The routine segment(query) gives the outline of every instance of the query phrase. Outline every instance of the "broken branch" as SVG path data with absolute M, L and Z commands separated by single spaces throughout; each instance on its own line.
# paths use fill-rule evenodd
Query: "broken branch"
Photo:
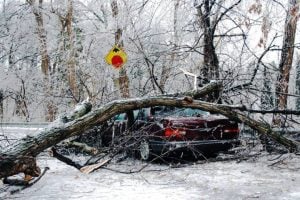
M 5 173 L 0 173 L 0 178 L 4 177 L 24 171 L 14 168 L 19 164 L 19 160 L 27 156 L 31 156 L 34 157 L 44 150 L 64 140 L 73 136 L 77 136 L 81 134 L 85 131 L 97 125 L 104 123 L 115 115 L 129 111 L 146 107 L 159 106 L 187 107 L 196 108 L 215 113 L 219 113 L 229 118 L 229 119 L 244 123 L 253 129 L 258 131 L 259 134 L 266 135 L 279 143 L 284 145 L 292 152 L 299 151 L 300 147 L 299 142 L 287 138 L 273 131 L 269 125 L 263 123 L 253 119 L 236 110 L 240 106 L 235 106 L 220 104 L 215 104 L 197 100 L 191 101 L 187 101 L 186 98 L 166 97 L 146 97 L 142 98 L 138 98 L 123 100 L 117 100 L 100 107 L 81 117 L 72 121 L 45 129 L 35 136 L 21 140 L 10 148 L 0 154 L 0 165 L 1 169 L 7 169 Z M 7 162 L 10 157 L 10 169 L 3 166 L 3 163 Z M 16 170 L 10 171 L 11 167 Z

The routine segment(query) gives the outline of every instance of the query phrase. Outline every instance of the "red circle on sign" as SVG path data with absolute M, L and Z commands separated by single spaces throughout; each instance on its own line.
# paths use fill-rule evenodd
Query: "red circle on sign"
M 122 66 L 123 62 L 123 60 L 121 56 L 117 55 L 115 55 L 114 57 L 113 55 L 111 62 L 112 60 L 112 65 L 118 68 Z

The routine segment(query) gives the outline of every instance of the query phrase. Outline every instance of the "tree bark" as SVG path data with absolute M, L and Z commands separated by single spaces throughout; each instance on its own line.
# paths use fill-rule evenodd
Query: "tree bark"
M 86 115 L 83 122 L 78 121 L 74 124 L 71 123 L 82 116 L 83 116 L 91 110 L 91 104 L 87 101 L 78 105 L 73 112 L 56 120 L 52 126 L 40 132 L 37 136 L 24 138 L 10 148 L 0 152 L 0 178 L 5 177 L 22 172 L 33 176 L 37 176 L 38 167 L 36 165 L 34 158 L 42 151 L 66 139 L 80 134 L 94 126 L 102 123 L 109 119 L 118 113 L 129 111 L 140 107 L 147 104 L 147 99 L 145 98 L 146 102 L 139 105 L 134 105 L 134 102 L 138 102 L 138 99 L 132 100 L 124 100 L 124 109 L 122 105 L 122 101 L 118 101 L 112 102 L 97 109 L 90 115 Z M 169 94 L 174 98 L 188 94 L 193 97 L 193 95 L 198 96 L 204 96 L 212 91 L 217 89 L 220 87 L 220 83 L 215 83 L 197 91 L 193 91 L 181 94 L 180 93 L 174 94 Z M 158 97 L 159 99 L 164 97 Z
M 4 116 L 3 104 L 4 98 L 4 94 L 2 89 L 0 89 L 0 121 L 2 121 Z
M 287 95 L 289 91 L 289 87 L 288 86 L 289 82 L 290 72 L 292 66 L 294 50 L 295 35 L 297 26 L 298 15 L 299 7 L 297 0 L 289 0 L 289 6 L 285 24 L 284 32 L 283 43 L 281 54 L 281 58 L 279 66 L 279 72 L 278 79 L 276 85 L 276 91 L 277 95 L 276 102 L 278 109 L 286 109 L 287 107 Z M 280 126 L 284 125 L 282 120 L 281 120 L 279 116 L 275 116 L 274 123 L 274 125 Z
M 125 99 L 130 97 L 129 82 L 129 80 L 125 66 L 124 66 L 119 69 L 119 75 L 118 80 L 120 93 L 121 97 Z M 115 45 L 116 45 L 123 48 L 124 46 L 122 38 L 123 30 L 119 27 L 118 16 L 119 12 L 118 5 L 118 1 L 116 0 L 112 0 L 111 3 L 112 14 L 115 19 L 116 23 L 115 41 Z M 127 123 L 127 127 L 131 127 L 134 122 L 134 115 L 132 111 L 128 111 L 127 114 L 128 118 Z
M 46 120 L 49 121 L 53 121 L 55 117 L 57 110 L 56 106 L 54 105 L 52 100 L 50 99 L 52 95 L 51 83 L 50 79 L 49 81 L 50 60 L 47 48 L 47 42 L 46 31 L 44 27 L 44 23 L 42 11 L 43 7 L 43 0 L 38 0 L 38 4 L 36 0 L 27 0 L 27 3 L 31 6 L 33 14 L 34 14 L 36 23 L 37 25 L 37 33 L 39 41 L 40 47 L 39 49 L 41 58 L 41 67 L 42 73 L 44 77 L 44 82 L 46 101 L 46 109 L 47 107 Z
M 272 131 L 270 126 L 250 118 L 237 110 L 241 107 L 226 105 L 209 103 L 203 101 L 193 100 L 192 97 L 159 97 L 148 97 L 114 101 L 102 106 L 87 114 L 82 115 L 90 110 L 91 106 L 88 102 L 83 103 L 79 110 L 82 110 L 80 115 L 76 115 L 78 119 L 71 117 L 66 119 L 75 119 L 70 121 L 69 120 L 63 121 L 67 123 L 57 123 L 50 127 L 40 132 L 37 136 L 24 138 L 14 145 L 0 153 L 0 167 L 1 169 L 0 178 L 6 177 L 20 172 L 29 173 L 36 176 L 35 172 L 37 168 L 37 165 L 32 163 L 35 162 L 34 158 L 42 151 L 68 138 L 82 134 L 85 131 L 95 126 L 105 122 L 114 116 L 131 110 L 154 106 L 167 106 L 184 107 L 197 108 L 208 111 L 221 114 L 233 120 L 244 123 L 254 129 L 258 131 L 259 134 L 266 135 L 289 148 L 291 152 L 300 150 L 300 144 L 297 142 L 286 138 Z M 22 161 L 26 158 L 30 158 L 29 163 Z M 12 171 L 7 168 L 13 169 Z
M 206 80 L 215 80 L 219 79 L 219 62 L 218 57 L 215 51 L 214 40 L 214 31 L 213 26 L 210 17 L 211 19 L 211 10 L 214 3 L 209 0 L 204 0 L 202 6 L 197 7 L 197 9 L 199 20 L 203 30 L 203 40 L 204 44 L 203 49 L 203 65 L 200 71 L 200 75 L 201 79 Z M 219 97 L 219 93 L 213 93 L 210 95 L 211 101 L 215 101 L 220 98 Z
M 215 51 L 214 42 L 214 33 L 213 26 L 210 19 L 212 4 L 211 6 L 212 2 L 209 0 L 205 0 L 203 4 L 203 12 L 200 7 L 199 9 L 198 7 L 198 13 L 200 16 L 200 20 L 202 27 L 203 25 L 204 37 L 203 39 L 204 43 L 203 54 L 204 62 L 203 60 L 202 76 L 210 80 L 212 79 L 215 80 L 219 78 L 219 61 Z
M 40 46 L 41 63 L 41 68 L 43 73 L 46 77 L 49 75 L 49 71 L 50 61 L 48 52 L 47 47 L 47 41 L 46 32 L 44 28 L 44 22 L 41 10 L 43 9 L 42 4 L 43 4 L 43 0 L 39 0 L 38 5 L 36 5 L 36 0 L 27 0 L 27 1 L 30 5 L 32 7 L 32 11 L 35 17 L 35 20 L 37 24 L 37 32 L 39 40 Z
M 203 0 L 201 4 L 196 6 L 198 18 L 200 23 L 200 25 L 203 30 L 203 65 L 200 71 L 200 78 L 205 82 L 212 80 L 218 80 L 220 76 L 220 69 L 218 56 L 217 56 L 214 42 L 215 32 L 218 24 L 225 15 L 242 1 L 239 0 L 232 5 L 226 9 L 222 4 L 221 6 L 222 2 L 217 3 L 216 1 L 207 0 Z M 210 101 L 218 101 L 220 104 L 220 94 L 215 92 L 210 95 Z M 220 7 L 225 8 L 225 11 L 220 12 Z M 218 5 L 217 12 L 212 8 Z
M 40 175 L 40 168 L 37 166 L 35 158 L 31 156 L 21 156 L 17 157 L 12 155 L 4 154 L 0 153 L 0 179 L 20 173 L 23 173 L 28 176 L 36 177 Z
M 118 79 L 120 92 L 122 98 L 128 98 L 130 97 L 129 86 L 129 79 L 128 77 L 126 68 L 124 66 L 120 68 L 119 73 L 119 77 Z M 116 23 L 115 41 L 115 45 L 122 47 L 124 46 L 122 39 L 123 30 L 119 27 L 118 18 L 119 13 L 118 4 L 117 0 L 112 0 L 111 3 L 112 14 L 115 19 Z
M 73 23 L 73 2 L 72 0 L 68 0 L 67 11 L 66 17 L 64 18 L 65 20 L 65 25 L 67 33 L 68 39 L 67 37 L 68 43 L 68 52 L 69 50 L 68 57 L 67 65 L 68 67 L 68 81 L 73 98 L 75 103 L 78 103 L 79 96 L 79 92 L 76 79 L 76 50 L 74 42 L 74 35 L 72 21 Z
M 295 94 L 299 96 L 296 98 L 296 102 L 295 109 L 300 111 L 300 96 L 299 98 L 300 94 L 300 58 L 298 55 L 296 65 L 296 78 L 295 85 L 296 89 Z

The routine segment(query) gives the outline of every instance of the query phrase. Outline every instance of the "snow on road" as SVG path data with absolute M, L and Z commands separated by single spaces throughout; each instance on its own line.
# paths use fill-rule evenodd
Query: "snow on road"
M 148 199 L 161 200 L 167 199 L 178 200 L 220 199 L 224 200 L 241 199 L 265 199 L 272 200 L 293 199 L 300 199 L 300 157 L 293 154 L 286 154 L 278 158 L 278 155 L 270 155 L 263 153 L 258 157 L 254 157 L 246 161 L 239 162 L 235 161 L 211 162 L 201 162 L 180 168 L 171 168 L 170 166 L 158 164 L 150 164 L 142 171 L 138 173 L 126 174 L 102 168 L 88 175 L 83 174 L 76 169 L 65 164 L 43 153 L 38 159 L 39 166 L 42 168 L 48 166 L 50 168 L 41 180 L 32 186 L 18 193 L 11 195 L 8 194 L 7 186 L 0 183 L 0 199 L 44 200 L 75 199 L 101 199 L 144 200 Z M 117 164 L 111 163 L 106 168 L 127 172 L 139 169 L 146 164 L 140 161 L 129 159 Z
M 130 200 L 153 199 L 170 199 L 174 200 L 193 199 L 279 199 L 300 199 L 300 157 L 292 154 L 288 154 L 281 157 L 284 160 L 273 166 L 269 166 L 277 161 L 268 161 L 276 157 L 275 155 L 265 155 L 253 160 L 244 161 L 239 163 L 235 161 L 217 162 L 190 165 L 182 168 L 171 168 L 165 165 L 152 164 L 145 168 L 142 172 L 130 174 L 124 174 L 104 169 L 100 169 L 93 173 L 87 175 L 81 173 L 76 169 L 66 165 L 55 159 L 47 156 L 40 157 L 38 161 L 41 167 L 49 166 L 50 169 L 41 180 L 31 187 L 13 195 L 2 196 L 2 198 L 13 199 L 40 200 L 63 199 L 126 199 Z M 124 171 L 128 171 L 141 168 L 145 163 L 138 161 L 128 160 L 118 164 L 111 164 L 107 167 Z
M 1 147 L 3 148 L 16 141 L 17 139 L 22 138 L 26 136 L 32 136 L 38 134 L 41 129 L 42 131 L 42 127 L 40 126 L 29 126 L 31 127 L 25 126 L 19 126 L 7 125 L 3 126 L 0 122 L 0 149 Z M 9 141 L 5 140 L 9 137 Z

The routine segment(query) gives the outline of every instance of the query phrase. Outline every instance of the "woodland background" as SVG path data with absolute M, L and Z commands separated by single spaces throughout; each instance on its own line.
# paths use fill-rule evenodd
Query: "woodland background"
M 193 89 L 193 77 L 183 75 L 181 68 L 199 76 L 198 83 L 214 80 L 223 81 L 223 91 L 216 99 L 221 98 L 223 103 L 244 105 L 252 109 L 263 111 L 278 110 L 298 110 L 300 106 L 300 70 L 299 41 L 297 25 L 299 4 L 297 0 L 142 0 L 114 0 L 108 1 L 92 0 L 0 0 L 0 117 L 2 122 L 12 122 L 21 121 L 34 122 L 53 121 L 59 114 L 72 110 L 75 104 L 89 97 L 93 105 L 100 105 L 116 99 L 132 97 L 141 97 L 165 93 L 180 92 Z M 128 53 L 128 61 L 121 70 L 117 70 L 106 64 L 103 58 L 115 44 L 123 48 Z M 275 117 L 270 115 L 264 119 L 271 121 Z M 286 115 L 290 122 L 297 123 L 294 119 Z

